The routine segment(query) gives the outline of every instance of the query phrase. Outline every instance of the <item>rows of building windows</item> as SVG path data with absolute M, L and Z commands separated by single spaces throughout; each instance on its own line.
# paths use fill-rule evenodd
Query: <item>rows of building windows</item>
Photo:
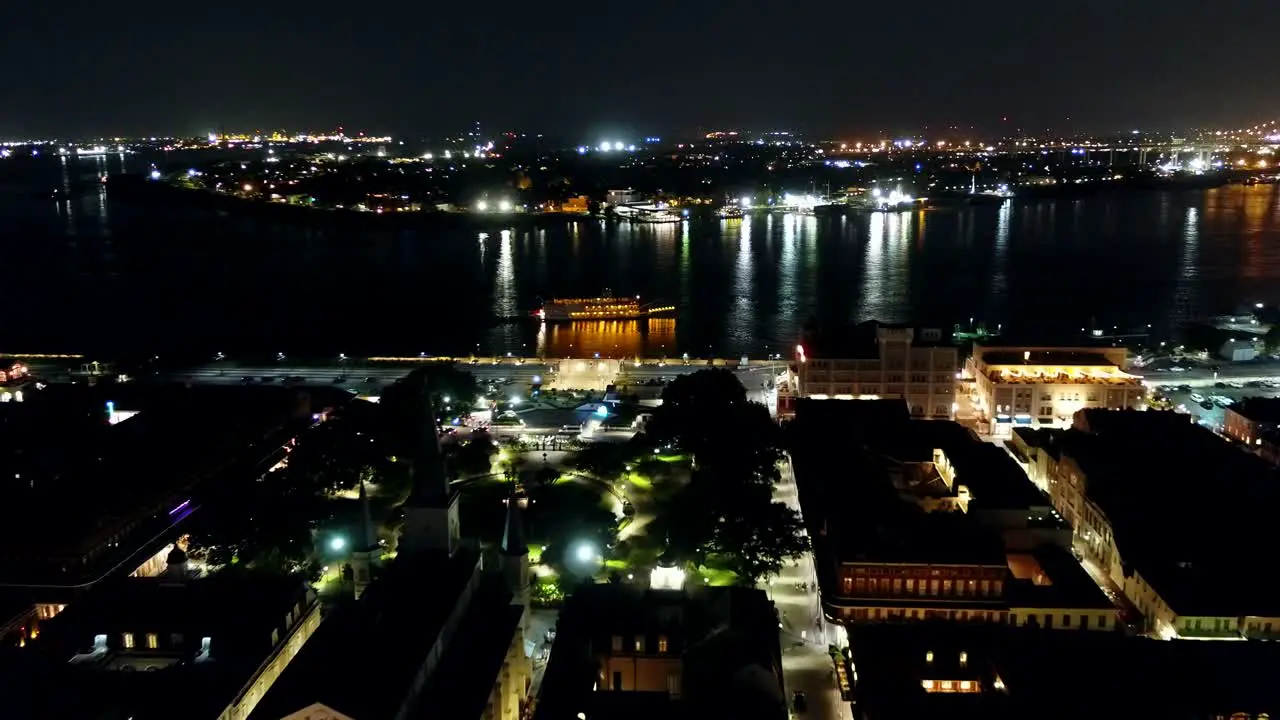
M 997 597 L 1002 594 L 1003 580 L 968 580 L 899 578 L 869 578 L 844 576 L 842 583 L 842 590 L 845 595 L 898 595 L 952 597 Z

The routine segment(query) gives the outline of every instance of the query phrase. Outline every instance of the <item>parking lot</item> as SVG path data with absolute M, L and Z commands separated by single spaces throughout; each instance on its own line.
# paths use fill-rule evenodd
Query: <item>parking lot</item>
M 1202 386 L 1180 385 L 1163 385 L 1154 389 L 1155 395 L 1169 399 L 1170 407 L 1196 416 L 1198 422 L 1215 430 L 1219 430 L 1223 427 L 1225 408 L 1235 402 L 1248 397 L 1280 397 L 1280 381 L 1258 381 L 1242 382 L 1226 380 Z

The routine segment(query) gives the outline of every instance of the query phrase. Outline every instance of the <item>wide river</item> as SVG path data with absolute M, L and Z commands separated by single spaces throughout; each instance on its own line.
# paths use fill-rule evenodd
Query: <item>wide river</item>
M 949 328 L 975 321 L 1013 331 L 1078 333 L 1085 326 L 1146 327 L 1167 335 L 1182 322 L 1248 304 L 1280 300 L 1280 186 L 1230 187 L 1205 191 L 1135 193 L 1078 200 L 1021 202 L 981 208 L 827 218 L 774 214 L 729 221 L 697 220 L 680 225 L 631 227 L 591 219 L 485 233 L 459 229 L 359 230 L 292 226 L 237 213 L 148 206 L 110 199 L 93 181 L 98 175 L 147 169 L 147 159 L 114 157 L 0 162 L 0 250 L 4 255 L 0 352 L 119 351 L 333 354 L 485 353 L 721 356 L 786 352 L 810 318 L 826 324 L 875 319 Z M 493 317 L 527 314 L 541 297 L 596 296 L 605 289 L 678 306 L 673 317 L 639 326 L 625 322 L 541 327 L 534 321 L 495 323 Z

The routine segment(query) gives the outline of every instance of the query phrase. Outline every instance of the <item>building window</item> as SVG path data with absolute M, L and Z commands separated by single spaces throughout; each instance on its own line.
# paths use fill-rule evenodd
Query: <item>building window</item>
M 952 594 L 952 581 L 949 579 L 943 581 L 942 588 L 943 595 L 947 595 L 948 596 Z
M 660 635 L 658 639 L 658 653 L 664 653 L 668 652 L 668 638 L 664 635 Z
M 934 654 L 931 650 L 926 652 L 926 663 L 932 663 L 934 658 Z
M 906 581 L 906 592 L 909 593 L 914 594 L 916 590 L 915 583 L 917 582 L 912 578 L 908 578 Z
M 935 596 L 938 595 L 940 582 L 937 578 L 930 581 L 930 594 Z
M 1080 629 L 1088 629 L 1089 625 L 1089 616 L 1085 615 L 1080 615 Z
M 158 635 L 155 633 L 146 633 L 146 644 L 148 649 L 158 649 Z
M 612 689 L 615 691 L 619 691 L 623 690 L 622 677 L 622 673 L 619 671 L 614 671 L 613 673 L 612 682 L 613 680 Z
M 1071 625 L 1071 620 L 1070 615 L 1064 613 L 1062 628 L 1069 628 Z
M 981 595 L 986 596 L 990 594 L 990 583 L 986 580 L 981 580 Z
M 853 582 L 852 578 L 848 577 L 844 577 L 842 580 L 842 590 L 845 595 L 849 594 L 852 590 Z
M 857 578 L 856 583 L 856 590 L 858 594 L 863 594 L 866 590 L 866 582 L 865 578 Z
M 135 639 L 133 633 L 122 633 L 122 639 L 123 645 L 125 649 L 133 649 L 135 646 Z
M 961 651 L 959 655 L 959 664 L 961 668 L 967 667 L 968 656 L 966 651 Z
M 645 645 L 644 640 L 644 636 L 640 635 L 636 635 L 634 639 L 634 648 L 635 652 L 639 653 L 643 653 Z
M 271 643 L 273 646 L 279 643 L 279 628 L 273 628 L 271 635 Z
M 892 583 L 892 592 L 896 595 L 901 594 L 902 590 L 902 578 L 895 578 Z
M 614 652 L 622 652 L 622 637 L 619 635 L 613 635 L 611 643 L 613 653 Z

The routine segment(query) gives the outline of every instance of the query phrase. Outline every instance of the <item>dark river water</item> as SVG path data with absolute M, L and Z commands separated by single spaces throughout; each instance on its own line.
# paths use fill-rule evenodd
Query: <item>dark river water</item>
M 1280 302 L 1280 205 L 1277 186 L 1234 186 L 1204 191 L 1134 193 L 1075 200 L 1008 202 L 1002 206 L 827 218 L 778 214 L 727 221 L 696 219 L 683 225 L 630 227 L 589 220 L 483 233 L 457 227 L 404 230 L 301 227 L 245 214 L 107 198 L 96 176 L 147 169 L 148 158 L 111 156 L 93 159 L 0 161 L 0 250 L 4 257 L 0 352 L 217 351 L 307 354 L 443 354 L 482 353 L 733 356 L 786 352 L 810 317 L 825 323 L 875 319 L 950 328 L 974 320 L 1016 332 L 1077 332 L 1092 323 L 1170 333 L 1183 321 L 1257 302 Z M 541 327 L 535 322 L 494 322 L 494 317 L 527 314 L 541 297 L 597 295 L 604 289 L 679 306 L 672 320 Z M 56 187 L 71 195 L 55 200 Z

